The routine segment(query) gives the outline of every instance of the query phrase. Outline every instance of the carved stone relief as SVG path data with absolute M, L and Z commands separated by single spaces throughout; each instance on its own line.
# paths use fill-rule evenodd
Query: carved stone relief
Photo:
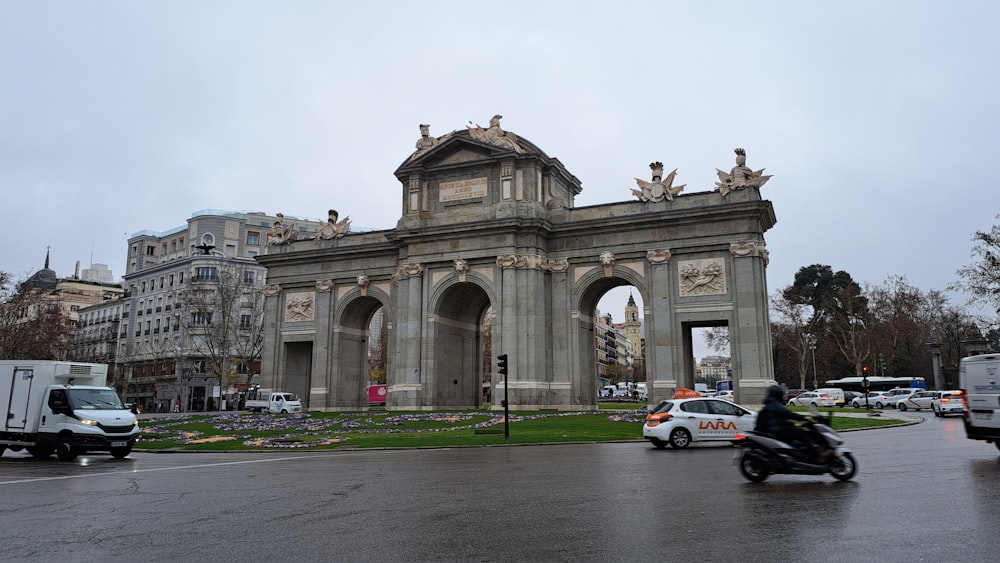
M 651 264 L 664 264 L 669 262 L 672 256 L 670 249 L 655 249 L 647 251 L 647 258 Z
M 285 322 L 304 322 L 313 321 L 315 317 L 315 292 L 304 292 L 288 293 L 286 296 L 286 301 L 284 319 Z
M 423 271 L 423 265 L 419 263 L 415 263 L 413 264 L 403 264 L 398 267 L 395 278 L 399 280 L 409 279 L 408 278 L 422 275 Z
M 321 280 L 316 281 L 315 286 L 319 292 L 329 292 L 333 287 L 333 281 L 329 279 Z
M 454 259 L 454 270 L 458 273 L 460 282 L 466 282 L 466 275 L 469 270 L 468 262 L 463 259 Z
M 269 284 L 264 287 L 264 292 L 265 296 L 271 297 L 279 295 L 281 292 L 281 286 L 276 284 Z
M 727 290 L 724 259 L 709 259 L 678 262 L 680 297 L 692 296 L 725 294 Z
M 612 277 L 612 273 L 615 260 L 613 253 L 609 251 L 605 251 L 600 254 L 599 259 L 603 267 L 605 277 Z

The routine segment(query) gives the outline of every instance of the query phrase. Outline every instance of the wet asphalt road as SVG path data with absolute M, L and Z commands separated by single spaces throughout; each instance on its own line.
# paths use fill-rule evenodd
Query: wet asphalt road
M 119 561 L 561 561 L 996 561 L 1000 550 L 1000 454 L 993 445 L 967 440 L 959 418 L 939 419 L 920 412 L 923 422 L 912 426 L 844 433 L 858 460 L 859 473 L 853 482 L 841 483 L 828 476 L 772 476 L 763 484 L 747 483 L 733 464 L 734 449 L 727 446 L 695 446 L 683 451 L 654 449 L 644 442 L 326 453 L 167 454 L 135 453 L 121 462 L 104 455 L 84 456 L 73 462 L 41 461 L 8 450 L 0 459 L 0 493 L 4 538 L 0 545 L 0 560 Z

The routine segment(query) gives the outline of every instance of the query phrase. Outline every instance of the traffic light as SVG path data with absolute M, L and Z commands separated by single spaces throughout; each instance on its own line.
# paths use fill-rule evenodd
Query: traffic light
M 498 373 L 507 377 L 508 373 L 508 358 L 507 354 L 502 354 L 497 357 L 497 361 Z

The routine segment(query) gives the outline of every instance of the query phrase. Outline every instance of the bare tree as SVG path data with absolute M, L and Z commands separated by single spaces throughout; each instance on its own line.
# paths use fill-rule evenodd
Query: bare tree
M 66 359 L 73 330 L 68 318 L 56 300 L 49 298 L 46 292 L 26 285 L 23 281 L 19 282 L 6 272 L 0 272 L 0 359 Z
M 255 269 L 241 267 L 238 262 L 222 258 L 214 268 L 214 274 L 204 279 L 193 279 L 184 297 L 188 310 L 189 331 L 193 351 L 206 360 L 206 371 L 211 374 L 222 390 L 250 376 L 250 368 L 260 358 L 263 345 L 263 297 L 262 283 Z M 240 366 L 245 366 L 247 372 L 240 374 Z M 221 410 L 221 399 L 216 407 Z

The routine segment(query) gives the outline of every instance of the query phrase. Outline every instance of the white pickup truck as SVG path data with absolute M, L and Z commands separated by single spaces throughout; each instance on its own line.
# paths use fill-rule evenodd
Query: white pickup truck
M 301 402 L 297 396 L 291 393 L 283 392 L 278 392 L 264 393 L 257 391 L 251 391 L 248 396 L 245 402 L 245 408 L 253 412 L 286 413 L 297 413 L 301 412 L 302 408 Z

